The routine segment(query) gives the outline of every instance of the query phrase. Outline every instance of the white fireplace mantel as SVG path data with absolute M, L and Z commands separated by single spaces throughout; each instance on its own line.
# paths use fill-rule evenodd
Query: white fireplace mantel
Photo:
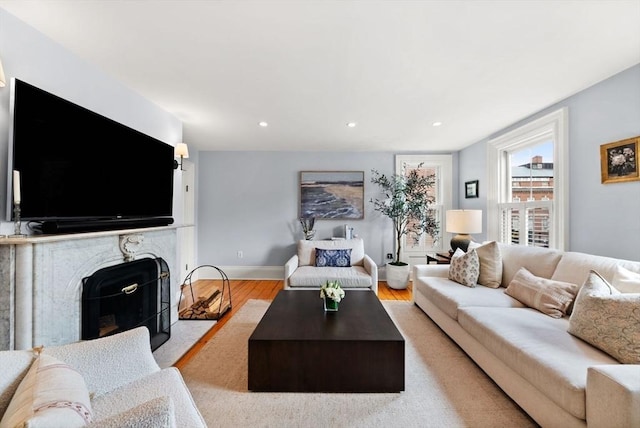
M 177 226 L 58 235 L 28 236 L 24 238 L 0 238 L 0 350 L 25 349 L 40 345 L 51 346 L 73 342 L 81 339 L 81 304 L 82 280 L 102 268 L 145 257 L 162 257 L 167 263 L 171 273 L 176 272 L 177 248 Z M 172 275 L 171 280 L 171 324 L 178 320 L 177 308 L 179 292 L 179 281 Z

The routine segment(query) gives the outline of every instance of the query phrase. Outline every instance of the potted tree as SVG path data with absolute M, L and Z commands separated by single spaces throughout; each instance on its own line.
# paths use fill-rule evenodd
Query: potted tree
M 439 232 L 439 224 L 435 217 L 435 210 L 430 206 L 435 203 L 435 198 L 430 191 L 435 185 L 435 175 L 421 175 L 419 171 L 423 164 L 422 163 L 416 168 L 411 169 L 407 175 L 401 175 L 395 174 L 388 176 L 373 169 L 371 182 L 379 186 L 385 198 L 370 200 L 375 210 L 388 217 L 393 221 L 396 243 L 396 252 L 393 261 L 387 264 L 386 274 L 387 278 L 387 284 L 393 289 L 402 289 L 407 287 L 409 279 L 410 268 L 409 264 L 400 260 L 402 245 L 402 237 L 411 235 L 417 239 L 425 233 L 437 240 Z

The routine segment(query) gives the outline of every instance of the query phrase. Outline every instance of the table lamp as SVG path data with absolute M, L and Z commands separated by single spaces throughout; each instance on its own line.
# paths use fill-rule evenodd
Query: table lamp
M 451 239 L 451 253 L 455 252 L 457 248 L 459 248 L 466 252 L 470 242 L 472 240 L 470 234 L 482 232 L 482 210 L 448 210 L 446 213 L 446 231 L 457 234 Z

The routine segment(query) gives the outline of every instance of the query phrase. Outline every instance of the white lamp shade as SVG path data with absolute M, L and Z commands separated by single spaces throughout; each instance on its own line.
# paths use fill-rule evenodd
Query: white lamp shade
M 5 87 L 6 85 L 6 80 L 2 65 L 1 60 L 0 63 L 0 87 Z
M 189 156 L 188 147 L 186 143 L 178 143 L 175 148 L 175 156 L 178 157 L 180 156 L 184 158 L 189 158 Z
M 473 234 L 482 232 L 482 210 L 448 210 L 446 213 L 446 231 L 451 233 L 462 234 Z

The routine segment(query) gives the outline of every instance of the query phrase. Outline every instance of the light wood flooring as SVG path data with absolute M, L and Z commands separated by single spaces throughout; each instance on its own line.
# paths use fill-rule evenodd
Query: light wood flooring
M 179 369 L 183 368 L 226 323 L 249 299 L 255 299 L 272 300 L 279 291 L 283 289 L 283 280 L 230 280 L 230 284 L 232 301 L 232 308 L 226 313 L 222 317 L 181 359 L 173 365 Z M 411 300 L 411 283 L 406 290 L 397 290 L 389 288 L 385 282 L 379 282 L 378 289 L 378 297 L 382 300 Z M 221 280 L 201 280 L 194 283 L 194 295 L 196 299 L 200 296 L 208 296 L 216 289 L 220 289 L 221 285 Z M 185 299 L 181 304 L 180 309 L 188 306 L 192 304 L 189 291 L 185 289 Z

